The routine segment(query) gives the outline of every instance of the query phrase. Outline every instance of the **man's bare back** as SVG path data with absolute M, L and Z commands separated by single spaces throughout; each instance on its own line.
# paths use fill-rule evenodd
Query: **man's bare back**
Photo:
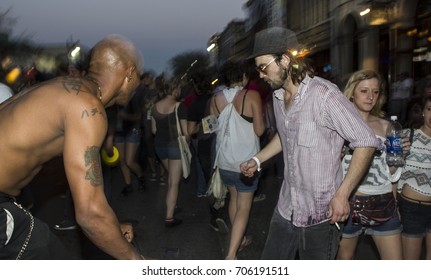
M 102 40 L 93 48 L 87 75 L 81 78 L 61 77 L 39 84 L 11 98 L 0 105 L 0 152 L 1 156 L 0 167 L 0 209 L 16 214 L 15 219 L 26 220 L 24 213 L 10 198 L 17 196 L 20 192 L 42 168 L 44 163 L 57 156 L 62 155 L 66 174 L 74 203 L 76 220 L 84 233 L 97 246 L 106 253 L 118 259 L 141 259 L 140 253 L 125 239 L 115 214 L 107 202 L 103 189 L 103 179 L 99 152 L 107 133 L 107 121 L 105 108 L 114 104 L 125 105 L 130 99 L 134 91 L 139 84 L 143 61 L 133 44 L 128 39 L 114 34 Z M 38 247 L 34 244 L 45 244 L 43 240 L 35 240 L 27 245 L 28 254 L 36 258 L 45 254 L 48 245 Z M 0 252 L 0 258 L 13 258 L 20 241 L 11 239 Z M 35 229 L 44 230 L 42 223 L 36 219 Z M 26 233 L 26 225 L 21 225 L 20 234 Z

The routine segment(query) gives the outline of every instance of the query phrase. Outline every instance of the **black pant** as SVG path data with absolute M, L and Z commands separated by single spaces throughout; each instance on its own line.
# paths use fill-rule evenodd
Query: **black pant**
M 0 194 L 0 259 L 16 259 L 22 250 L 21 259 L 36 259 L 40 260 L 63 259 L 72 259 L 72 257 L 58 238 L 50 230 L 47 224 L 32 216 L 30 212 L 22 208 L 15 202 L 15 198 L 4 194 Z M 23 251 L 23 247 L 28 238 L 28 243 Z M 12 231 L 11 235 L 6 234 L 8 231 Z M 33 228 L 30 227 L 33 219 Z M 14 222 L 8 224 L 8 220 Z

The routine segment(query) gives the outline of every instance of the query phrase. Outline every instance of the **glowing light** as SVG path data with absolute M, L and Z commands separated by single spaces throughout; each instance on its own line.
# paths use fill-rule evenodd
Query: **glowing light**
M 371 10 L 368 8 L 360 12 L 360 16 L 363 16 L 369 13 L 370 13 Z
M 214 49 L 216 45 L 213 43 L 207 48 L 207 52 L 209 52 Z
M 5 79 L 8 84 L 12 84 L 17 80 L 21 73 L 21 69 L 19 67 L 15 67 L 6 75 Z
M 80 47 L 78 46 L 76 47 L 75 48 L 75 49 L 71 51 L 71 56 L 74 57 L 79 53 L 80 49 Z

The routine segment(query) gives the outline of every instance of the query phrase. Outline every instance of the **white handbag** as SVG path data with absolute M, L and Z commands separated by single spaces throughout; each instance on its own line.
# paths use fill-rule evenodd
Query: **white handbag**
M 185 136 L 182 133 L 179 121 L 178 114 L 178 107 L 180 103 L 178 102 L 175 109 L 176 118 L 178 134 L 178 142 L 181 154 L 182 171 L 183 177 L 183 178 L 187 178 L 190 174 L 191 168 L 191 162 L 192 156 L 190 148 Z
M 219 172 L 219 168 L 217 165 L 217 161 L 220 150 L 221 145 L 217 151 L 216 157 L 214 162 L 213 171 L 208 187 L 206 194 L 208 196 L 212 196 L 217 199 L 223 199 L 225 198 L 228 191 L 222 180 Z M 235 99 L 236 95 L 236 94 L 231 103 L 231 106 L 228 117 L 226 121 L 229 121 L 233 108 L 233 100 Z M 225 130 L 222 135 L 224 136 L 226 133 L 227 128 L 228 130 L 228 125 L 225 125 Z M 224 138 L 223 136 L 223 140 L 220 142 L 223 142 Z

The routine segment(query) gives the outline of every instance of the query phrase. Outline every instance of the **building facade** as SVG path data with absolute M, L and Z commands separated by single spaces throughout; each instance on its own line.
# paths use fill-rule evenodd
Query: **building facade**
M 296 32 L 298 39 L 305 47 L 318 75 L 330 79 L 342 87 L 350 73 L 365 68 L 379 71 L 390 84 L 396 75 L 403 72 L 409 72 L 416 81 L 431 74 L 431 50 L 431 0 L 248 0 L 243 7 L 246 13 L 246 18 L 241 22 L 237 21 L 227 26 L 218 39 L 218 64 L 230 60 L 238 61 L 246 59 L 253 46 L 253 38 L 255 33 L 265 28 L 275 26 L 284 26 Z

